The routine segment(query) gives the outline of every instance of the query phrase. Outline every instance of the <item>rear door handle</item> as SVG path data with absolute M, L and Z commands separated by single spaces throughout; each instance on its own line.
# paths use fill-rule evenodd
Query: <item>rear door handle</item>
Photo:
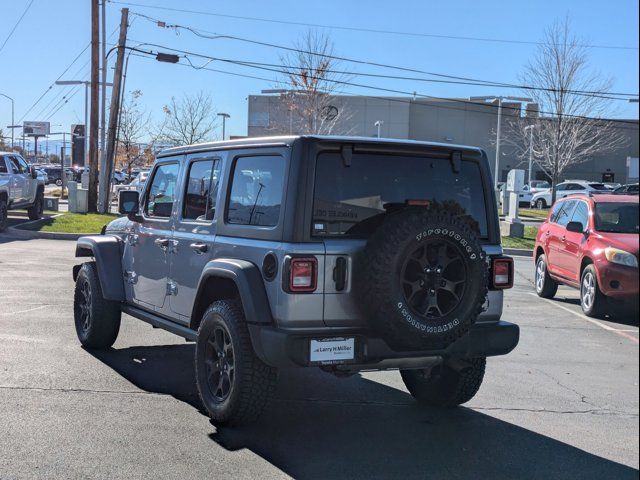
M 564 235 L 561 237 L 561 241 L 564 242 L 565 242 L 566 238 Z
M 154 241 L 154 244 L 163 250 L 167 250 L 167 249 L 169 245 L 169 239 L 165 238 L 159 238 Z
M 203 254 L 208 251 L 208 245 L 204 243 L 196 242 L 198 243 L 191 243 L 190 246 L 191 249 L 198 254 Z

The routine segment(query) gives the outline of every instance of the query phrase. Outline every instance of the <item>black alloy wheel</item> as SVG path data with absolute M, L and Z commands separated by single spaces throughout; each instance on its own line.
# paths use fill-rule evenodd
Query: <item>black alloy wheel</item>
M 205 364 L 208 388 L 216 401 L 221 402 L 225 401 L 229 396 L 232 390 L 234 382 L 235 362 L 232 342 L 228 332 L 222 325 L 218 325 L 213 330 L 208 338 L 205 353 L 206 358 Z
M 435 239 L 420 246 L 409 255 L 401 270 L 401 277 L 406 303 L 418 314 L 429 319 L 437 319 L 445 316 L 452 312 L 459 304 L 464 294 L 466 283 L 466 268 L 461 252 L 449 242 Z

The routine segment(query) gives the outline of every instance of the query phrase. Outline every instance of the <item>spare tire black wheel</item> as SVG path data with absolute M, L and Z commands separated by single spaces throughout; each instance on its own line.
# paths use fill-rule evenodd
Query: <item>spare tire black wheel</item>
M 428 348 L 444 348 L 465 334 L 475 322 L 486 300 L 488 271 L 486 257 L 469 222 L 447 211 L 438 209 L 405 209 L 399 212 L 388 214 L 380 228 L 370 238 L 355 266 L 356 286 L 361 308 L 372 328 L 395 350 L 414 350 Z

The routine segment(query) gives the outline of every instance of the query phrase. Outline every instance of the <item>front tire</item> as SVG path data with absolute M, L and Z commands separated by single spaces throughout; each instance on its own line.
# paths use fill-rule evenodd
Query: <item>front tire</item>
M 546 202 L 542 197 L 535 202 L 536 208 L 540 209 L 544 209 L 548 207 L 547 206 Z
M 596 271 L 594 265 L 588 265 L 584 270 L 581 276 L 580 297 L 581 308 L 586 316 L 598 318 L 603 316 L 605 312 L 606 302 L 606 298 L 600 290 L 597 279 Z
M 236 300 L 224 300 L 213 302 L 204 314 L 198 330 L 196 343 L 195 364 L 197 387 L 201 401 L 212 420 L 219 425 L 235 425 L 251 423 L 259 418 L 272 396 L 277 378 L 277 370 L 265 364 L 258 358 L 253 349 L 241 304 Z
M 28 218 L 31 220 L 37 220 L 41 218 L 43 213 L 44 205 L 44 192 L 40 191 L 36 194 L 36 197 L 33 205 L 27 210 L 28 214 Z
M 95 261 L 82 264 L 77 277 L 74 298 L 74 318 L 77 335 L 82 345 L 87 348 L 96 349 L 104 349 L 112 346 L 116 339 L 119 331 L 121 320 L 121 311 L 119 303 L 104 299 L 99 282 Z
M 550 299 L 554 297 L 558 288 L 558 283 L 551 278 L 548 272 L 546 256 L 543 254 L 538 257 L 536 264 L 535 283 L 536 292 L 540 297 Z
M 401 377 L 412 396 L 422 403 L 437 407 L 455 407 L 471 400 L 478 392 L 483 380 L 486 367 L 486 358 L 479 357 L 472 359 L 446 362 L 430 369 L 408 370 L 400 370 Z

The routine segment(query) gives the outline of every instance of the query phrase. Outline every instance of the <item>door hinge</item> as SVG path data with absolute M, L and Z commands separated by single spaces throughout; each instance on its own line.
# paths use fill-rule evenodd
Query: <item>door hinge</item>
M 137 278 L 138 278 L 137 274 L 133 271 L 124 270 L 124 276 L 127 283 L 133 285 L 137 283 Z
M 177 295 L 178 289 L 177 284 L 171 280 L 167 282 L 166 293 L 168 295 L 173 295 L 173 296 Z

